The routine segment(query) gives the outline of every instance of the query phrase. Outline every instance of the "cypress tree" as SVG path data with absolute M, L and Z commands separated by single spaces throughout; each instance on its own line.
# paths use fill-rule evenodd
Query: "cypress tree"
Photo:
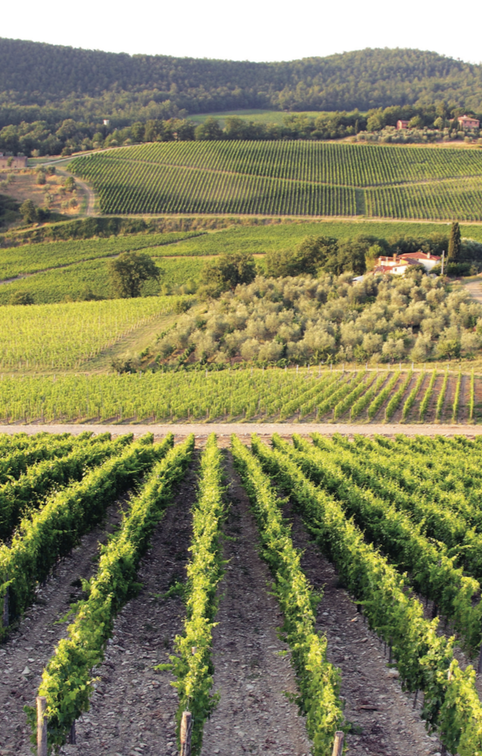
M 447 258 L 452 262 L 458 262 L 460 258 L 461 248 L 461 237 L 460 230 L 458 221 L 452 223 L 448 247 L 448 253 Z

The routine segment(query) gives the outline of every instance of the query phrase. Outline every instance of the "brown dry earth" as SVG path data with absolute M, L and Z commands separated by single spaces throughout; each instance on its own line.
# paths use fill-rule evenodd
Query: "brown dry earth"
M 293 524 L 292 536 L 295 546 L 303 550 L 302 567 L 315 590 L 323 591 L 323 597 L 318 608 L 317 621 L 317 631 L 328 638 L 328 660 L 341 670 L 341 694 L 345 700 L 345 717 L 352 726 L 352 731 L 346 736 L 350 756 L 424 756 L 430 754 L 440 754 L 441 746 L 437 737 L 428 735 L 419 714 L 421 706 L 421 693 L 415 709 L 413 696 L 403 693 L 398 678 L 398 672 L 391 668 L 382 643 L 376 634 L 369 629 L 362 616 L 341 584 L 334 566 L 322 556 L 317 546 L 309 537 L 299 517 L 288 502 L 283 512 Z
M 108 644 L 104 662 L 97 669 L 98 680 L 89 711 L 76 722 L 76 745 L 67 745 L 61 751 L 69 756 L 94 756 L 116 754 L 123 756 L 157 756 L 177 753 L 175 737 L 176 729 L 175 718 L 178 702 L 175 690 L 171 685 L 172 676 L 168 673 L 156 673 L 154 665 L 169 662 L 169 656 L 174 650 L 173 642 L 176 635 L 182 633 L 185 607 L 181 597 L 162 598 L 167 590 L 177 581 L 184 581 L 192 526 L 191 507 L 196 498 L 196 463 L 190 467 L 179 487 L 173 505 L 169 507 L 154 533 L 149 551 L 142 561 L 138 575 L 142 588 L 138 596 L 127 604 L 117 618 L 112 639 Z
M 51 657 L 59 640 L 66 636 L 67 623 L 56 624 L 69 610 L 71 604 L 83 596 L 77 582 L 80 577 L 89 578 L 94 572 L 99 542 L 104 543 L 120 521 L 122 506 L 109 507 L 105 525 L 97 527 L 83 537 L 79 546 L 73 551 L 71 556 L 62 560 L 44 586 L 37 591 L 35 604 L 29 609 L 17 628 L 13 629 L 7 641 L 0 646 L 0 756 L 27 756 L 31 754 L 29 737 L 30 733 L 23 707 L 27 705 L 34 705 L 43 670 Z
M 230 510 L 225 530 L 228 537 L 224 547 L 224 559 L 229 560 L 224 579 L 220 586 L 221 603 L 213 636 L 214 688 L 220 695 L 220 701 L 210 720 L 206 725 L 201 756 L 228 753 L 232 756 L 251 754 L 302 756 L 310 753 L 310 742 L 307 736 L 304 720 L 298 713 L 297 707 L 284 693 L 297 694 L 296 679 L 291 665 L 288 646 L 278 638 L 276 629 L 282 624 L 282 616 L 275 598 L 269 593 L 270 574 L 257 552 L 258 537 L 255 524 L 250 513 L 247 496 L 233 467 L 232 458 L 230 453 L 227 459 Z

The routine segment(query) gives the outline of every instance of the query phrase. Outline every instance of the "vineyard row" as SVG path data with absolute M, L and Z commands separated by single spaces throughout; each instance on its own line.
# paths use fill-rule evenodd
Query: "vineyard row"
M 482 754 L 482 708 L 475 686 L 475 673 L 470 665 L 463 669 L 454 656 L 455 638 L 437 631 L 438 619 L 427 619 L 418 595 L 431 599 L 459 636 L 459 641 L 471 658 L 481 652 L 479 579 L 467 573 L 462 549 L 450 554 L 443 539 L 434 541 L 429 531 L 432 506 L 445 509 L 447 518 L 464 510 L 465 534 L 470 540 L 482 530 L 482 519 L 476 503 L 481 477 L 482 444 L 462 438 L 356 438 L 351 442 L 337 435 L 331 440 L 315 434 L 312 444 L 295 435 L 292 445 L 274 436 L 272 450 L 253 435 L 251 452 L 233 435 L 231 442 L 233 458 L 250 501 L 261 544 L 261 553 L 273 575 L 274 591 L 284 617 L 283 631 L 298 681 L 301 706 L 315 756 L 331 756 L 335 731 L 345 728 L 339 671 L 327 660 L 327 640 L 316 628 L 316 598 L 301 566 L 301 553 L 294 546 L 275 486 L 282 485 L 323 553 L 335 564 L 341 580 L 375 632 L 390 646 L 392 659 L 408 692 L 423 691 L 422 716 L 452 754 L 471 756 Z M 0 593 L 8 610 L 3 616 L 2 635 L 7 636 L 12 619 L 21 620 L 37 584 L 47 577 L 58 558 L 65 555 L 98 521 L 106 507 L 144 477 L 142 485 L 129 501 L 120 527 L 102 550 L 96 573 L 84 587 L 87 597 L 76 606 L 73 620 L 43 672 L 38 694 L 46 699 L 47 738 L 51 747 L 65 743 L 77 718 L 89 708 L 96 668 L 101 662 L 117 616 L 135 589 L 138 564 L 171 499 L 173 486 L 182 480 L 194 454 L 194 436 L 175 447 L 172 434 L 156 445 L 149 436 L 135 443 L 127 436 L 114 443 L 109 438 L 72 440 L 77 454 L 104 450 L 105 461 L 99 458 L 93 470 L 86 469 L 80 482 L 69 482 L 24 516 L 10 543 L 0 546 Z M 212 635 L 219 598 L 217 587 L 223 576 L 222 533 L 230 501 L 224 487 L 224 462 L 212 434 L 201 456 L 197 497 L 192 509 L 192 535 L 184 594 L 186 613 L 183 632 L 177 637 L 170 664 L 157 667 L 160 672 L 171 669 L 179 697 L 178 724 L 187 708 L 193 716 L 192 753 L 200 754 L 204 721 L 214 712 L 219 697 L 212 690 Z M 42 436 L 30 445 L 32 451 L 44 447 L 47 454 L 67 440 Z M 8 483 L 12 487 L 44 463 L 33 461 Z M 428 485 L 416 472 L 424 462 L 430 472 Z M 32 707 L 27 713 L 36 734 L 36 711 Z M 21 435 L 13 443 L 29 449 Z M 401 505 L 405 492 L 414 504 Z M 388 475 L 382 473 L 382 460 L 387 461 Z
M 468 375 L 438 371 L 360 370 L 355 372 L 314 368 L 297 370 L 272 370 L 252 369 L 211 372 L 206 371 L 109 375 L 78 375 L 51 377 L 0 377 L 0 420 L 7 423 L 22 422 L 159 422 L 264 421 L 279 422 L 296 420 L 360 422 L 368 421 L 415 422 L 432 421 L 458 423 L 476 422 L 479 418 L 482 386 L 481 378 L 473 373 Z
M 246 143 L 193 143 L 147 144 L 78 158 L 71 163 L 72 172 L 93 183 L 103 213 L 194 213 L 329 216 L 357 216 L 401 218 L 480 220 L 482 211 L 481 159 L 479 153 L 448 150 L 408 149 L 401 147 L 381 147 L 366 145 L 341 145 L 304 142 Z

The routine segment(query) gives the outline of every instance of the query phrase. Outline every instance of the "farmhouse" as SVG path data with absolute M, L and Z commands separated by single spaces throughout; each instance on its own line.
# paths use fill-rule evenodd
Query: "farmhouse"
M 419 265 L 423 266 L 426 272 L 430 271 L 441 261 L 441 257 L 420 251 L 412 253 L 405 253 L 401 255 L 394 254 L 392 257 L 384 256 L 378 258 L 378 262 L 372 273 L 388 273 L 396 275 L 401 275 L 405 274 L 409 267 Z
M 397 121 L 397 125 L 396 126 L 397 130 L 408 129 L 409 127 L 409 122 L 410 121 L 401 119 Z
M 457 119 L 460 125 L 463 130 L 467 130 L 478 129 L 480 124 L 479 120 L 469 116 L 465 115 L 457 117 Z
M 0 152 L 0 169 L 19 169 L 27 167 L 27 157 L 23 156 L 7 156 L 2 152 Z

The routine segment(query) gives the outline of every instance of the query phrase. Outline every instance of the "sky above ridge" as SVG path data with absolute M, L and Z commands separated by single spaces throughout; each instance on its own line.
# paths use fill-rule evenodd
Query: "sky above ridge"
M 479 27 L 482 16 L 482 6 L 475 0 L 468 0 L 459 6 L 428 3 L 412 0 L 394 4 L 373 0 L 368 4 L 357 0 L 295 4 L 248 0 L 234 5 L 216 0 L 163 3 L 145 0 L 140 5 L 101 3 L 96 0 L 84 0 L 80 5 L 68 6 L 58 0 L 50 0 L 48 7 L 33 0 L 28 0 L 21 13 L 12 2 L 2 9 L 0 36 L 114 52 L 160 54 L 187 57 L 259 61 L 278 61 L 328 55 L 366 48 L 419 48 L 474 63 L 482 62 Z

